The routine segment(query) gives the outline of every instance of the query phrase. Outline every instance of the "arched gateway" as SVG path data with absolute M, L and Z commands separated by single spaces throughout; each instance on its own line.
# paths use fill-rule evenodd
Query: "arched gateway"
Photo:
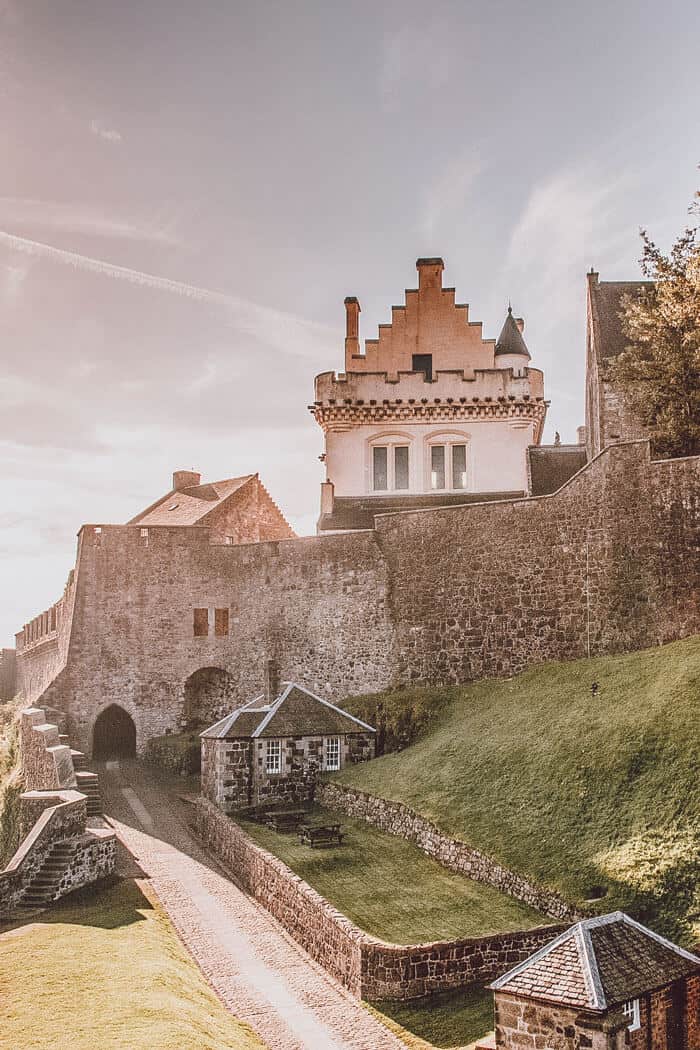
M 136 728 L 133 720 L 126 710 L 118 705 L 112 704 L 100 713 L 95 721 L 93 728 L 92 755 L 95 759 L 105 759 L 134 757 L 136 753 Z

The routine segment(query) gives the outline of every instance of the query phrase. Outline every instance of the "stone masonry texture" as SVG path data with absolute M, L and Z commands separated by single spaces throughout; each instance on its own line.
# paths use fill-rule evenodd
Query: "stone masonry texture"
M 700 632 L 700 458 L 652 462 L 646 441 L 609 447 L 557 493 L 543 497 L 377 516 L 374 530 L 238 546 L 215 543 L 206 527 L 152 527 L 145 547 L 138 526 L 82 527 L 75 572 L 55 618 L 56 627 L 18 649 L 18 674 L 25 701 L 60 709 L 74 746 L 90 752 L 94 719 L 108 704 L 119 703 L 135 721 L 139 752 L 149 738 L 178 730 L 183 724 L 187 679 L 206 667 L 227 673 L 226 711 L 244 702 L 259 690 L 266 657 L 277 660 L 282 679 L 296 680 L 332 701 L 402 683 L 468 681 L 487 676 L 514 675 L 534 663 L 637 649 Z M 193 609 L 229 609 L 228 635 L 193 636 Z M 50 614 L 37 618 L 52 628 Z

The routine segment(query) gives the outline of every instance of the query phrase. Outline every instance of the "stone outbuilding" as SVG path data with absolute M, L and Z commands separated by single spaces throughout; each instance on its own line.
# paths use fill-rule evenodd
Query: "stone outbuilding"
M 374 728 L 294 682 L 285 682 L 278 688 L 273 686 L 201 733 L 202 794 L 227 813 L 272 802 L 303 803 L 312 801 L 317 772 L 340 770 L 344 765 L 375 757 L 375 732 Z
M 527 1047 L 549 1050 L 623 1050 L 700 1050 L 700 958 L 680 948 L 619 911 L 577 923 L 491 985 L 495 995 L 495 1041 L 498 1048 L 522 1050 Z

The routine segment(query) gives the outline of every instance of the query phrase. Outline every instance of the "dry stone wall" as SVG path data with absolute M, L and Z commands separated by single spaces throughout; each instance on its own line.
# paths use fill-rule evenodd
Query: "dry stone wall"
M 370 1000 L 415 998 L 495 978 L 548 942 L 565 927 L 559 925 L 481 938 L 470 938 L 417 945 L 393 945 L 370 936 L 355 925 L 277 858 L 253 843 L 237 824 L 206 799 L 199 799 L 197 806 L 197 826 L 204 843 L 225 865 L 241 885 L 267 908 L 312 957 L 337 978 L 356 996 Z
M 386 832 L 403 838 L 413 843 L 443 866 L 475 880 L 492 886 L 554 919 L 575 920 L 580 915 L 570 904 L 553 891 L 538 886 L 479 851 L 458 840 L 445 835 L 432 823 L 404 804 L 387 800 L 332 782 L 324 782 L 317 786 L 317 801 L 326 808 L 343 811 L 352 817 L 361 819 Z
M 647 442 L 612 446 L 552 496 L 378 516 L 375 530 L 241 546 L 217 544 L 206 527 L 151 527 L 146 546 L 136 526 L 86 526 L 81 530 L 75 585 L 70 589 L 53 656 L 43 645 L 18 652 L 18 673 L 28 703 L 39 699 L 64 711 L 74 744 L 89 752 L 94 719 L 107 705 L 117 702 L 134 718 L 140 752 L 149 738 L 182 730 L 187 679 L 204 668 L 221 669 L 229 678 L 221 703 L 228 711 L 260 691 L 265 658 L 276 658 L 283 679 L 295 679 L 332 701 L 399 683 L 464 681 L 517 673 L 533 663 L 642 648 L 700 632 L 700 458 L 651 463 Z M 229 634 L 193 636 L 193 608 L 229 609 Z

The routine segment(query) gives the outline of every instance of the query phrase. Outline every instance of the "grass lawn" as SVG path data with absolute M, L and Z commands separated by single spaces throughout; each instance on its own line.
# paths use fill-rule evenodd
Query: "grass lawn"
M 500 859 L 503 863 L 580 902 L 607 891 L 596 907 L 600 912 L 623 908 L 672 938 L 691 946 L 700 936 L 700 636 L 639 653 L 539 666 L 511 680 L 486 680 L 471 686 L 445 688 L 442 710 L 439 687 L 434 690 L 436 715 L 432 729 L 404 750 L 340 772 L 339 780 L 383 797 L 405 802 L 452 834 Z M 593 681 L 600 687 L 595 698 L 590 691 Z M 400 698 L 395 692 L 389 700 L 395 708 Z M 405 701 L 410 706 L 412 690 L 405 690 Z
M 426 1000 L 403 1002 L 385 1002 L 372 1004 L 370 1008 L 410 1046 L 420 1050 L 425 1047 L 444 1048 L 463 1047 L 482 1037 L 493 1028 L 493 993 L 480 987 L 473 987 L 438 995 Z
M 278 857 L 366 932 L 393 943 L 415 943 L 528 928 L 545 924 L 550 920 L 495 889 L 447 871 L 413 845 L 344 815 L 324 812 L 324 819 L 341 822 L 347 834 L 342 847 L 316 848 L 300 845 L 295 835 L 284 835 L 254 824 L 243 825 L 253 839 Z
M 255 1034 L 226 1011 L 187 954 L 168 919 L 145 885 L 128 880 L 108 884 L 100 894 L 80 890 L 26 926 L 6 929 L 0 936 L 0 1044 L 20 1050 L 48 1050 L 62 1046 L 78 1050 L 252 1050 L 264 1047 Z

